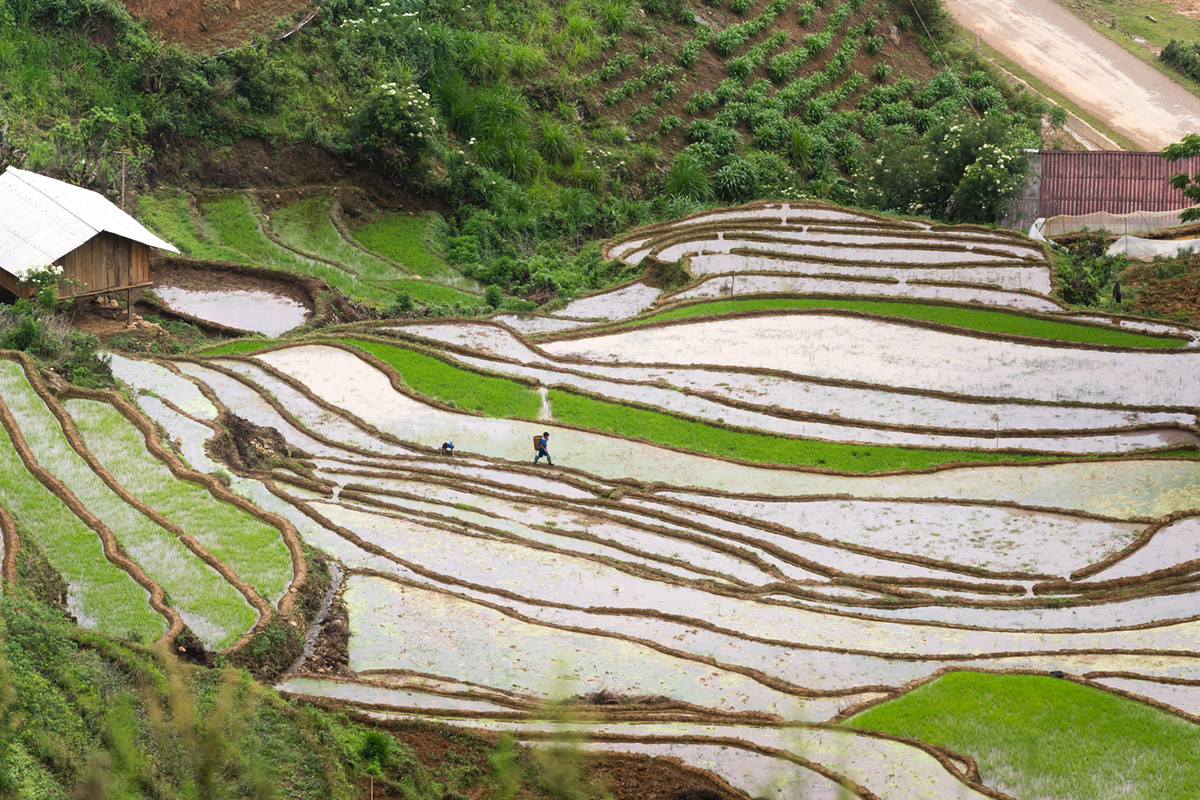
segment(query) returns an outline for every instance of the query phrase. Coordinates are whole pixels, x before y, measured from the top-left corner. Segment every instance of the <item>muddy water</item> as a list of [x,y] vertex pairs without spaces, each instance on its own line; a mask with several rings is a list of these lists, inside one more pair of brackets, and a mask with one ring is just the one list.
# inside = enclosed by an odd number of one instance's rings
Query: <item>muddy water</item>
[[155,287],[155,292],[164,303],[174,310],[188,315],[236,329],[277,336],[304,324],[310,313],[301,303],[284,296],[260,290],[212,291],[200,291],[168,286]]

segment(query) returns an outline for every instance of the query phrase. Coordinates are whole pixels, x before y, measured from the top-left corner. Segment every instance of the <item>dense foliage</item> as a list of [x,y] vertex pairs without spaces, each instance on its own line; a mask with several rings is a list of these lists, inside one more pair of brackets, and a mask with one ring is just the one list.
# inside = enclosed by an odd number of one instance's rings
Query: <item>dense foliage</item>
[[1056,255],[1056,274],[1062,298],[1071,305],[1095,306],[1104,304],[1112,299],[1112,289],[1126,263],[1125,256],[1109,256],[1106,252],[1108,245],[1107,239],[1101,232],[1081,235],[1078,240]]
[[1200,42],[1184,42],[1173,39],[1162,50],[1159,55],[1160,61],[1173,67],[1183,74],[1195,80],[1200,81]]
[[[965,54],[950,59],[935,45],[945,17],[937,0],[898,4],[890,0],[782,0],[734,5],[743,20],[716,32],[681,0],[597,0],[461,3],[444,0],[331,0],[305,29],[278,43],[264,38],[211,58],[166,45],[143,30],[115,0],[0,0],[0,158],[110,192],[119,181],[118,150],[130,150],[129,173],[135,185],[153,176],[155,154],[200,145],[216,149],[256,135],[278,146],[308,142],[371,165],[452,208],[442,244],[449,259],[478,281],[540,302],[555,293],[579,293],[627,277],[581,246],[634,224],[691,212],[706,203],[816,196],[854,205],[962,221],[991,222],[1020,179],[1022,147],[1036,144],[1043,108],[1027,94],[1012,93]],[[941,70],[923,82],[892,68],[884,35],[891,27],[922,38]],[[689,74],[703,64],[728,74],[715,88],[705,85],[688,96]],[[809,30],[790,48],[783,24]]]

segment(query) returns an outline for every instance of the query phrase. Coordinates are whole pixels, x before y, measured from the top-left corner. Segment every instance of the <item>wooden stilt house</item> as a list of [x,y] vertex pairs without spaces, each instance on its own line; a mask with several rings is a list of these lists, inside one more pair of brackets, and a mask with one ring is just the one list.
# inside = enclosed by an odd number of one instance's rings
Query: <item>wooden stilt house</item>
[[55,265],[63,267],[57,290],[60,298],[97,294],[124,290],[131,295],[133,289],[149,285],[150,247],[179,253],[175,247],[151,233],[133,218],[98,193],[31,172],[10,167],[0,176],[0,300],[30,296],[31,288],[20,281],[28,270]]

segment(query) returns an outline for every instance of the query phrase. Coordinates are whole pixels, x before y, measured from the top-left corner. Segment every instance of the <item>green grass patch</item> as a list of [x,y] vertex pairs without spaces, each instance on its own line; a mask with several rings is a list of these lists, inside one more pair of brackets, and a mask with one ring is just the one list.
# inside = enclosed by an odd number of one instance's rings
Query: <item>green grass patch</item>
[[1101,328],[1073,322],[1062,322],[1001,311],[885,300],[865,300],[765,298],[706,302],[684,306],[624,324],[634,325],[714,314],[730,314],[752,310],[837,309],[932,322],[985,332],[1028,336],[1059,341],[1131,347],[1174,348],[1186,345],[1185,339],[1150,336],[1121,330]]
[[405,383],[415,392],[461,409],[478,412],[492,417],[505,418],[536,419],[542,402],[537,391],[507,378],[484,375],[449,364],[437,358],[397,345],[348,338],[340,341],[371,354],[397,371]]
[[354,236],[365,248],[403,265],[412,273],[427,277],[442,279],[458,275],[442,258],[429,247],[426,236],[429,220],[427,215],[415,216],[392,214],[353,229]]
[[846,725],[924,741],[975,757],[986,784],[1016,797],[1052,798],[1056,800],[1094,800],[1098,798],[1144,798],[1190,800],[1200,795],[1200,726],[1149,706],[1062,679],[1040,676],[954,672],[849,719]]
[[254,263],[277,269],[321,278],[347,296],[375,305],[381,305],[393,298],[393,292],[325,263],[302,256],[276,244],[263,233],[246,197],[238,192],[199,201],[201,227],[210,238],[238,250]]
[[404,279],[385,282],[385,286],[398,292],[408,293],[416,301],[428,304],[458,304],[468,306],[482,306],[484,302],[482,297],[443,284],[420,280]]
[[249,263],[250,259],[242,252],[208,240],[199,232],[186,193],[171,189],[164,189],[138,198],[139,220],[158,235],[176,246],[184,255],[194,258]]
[[236,354],[258,351],[279,342],[259,339],[250,340],[240,339],[218,344],[198,351],[198,355],[213,356]]
[[1046,456],[979,451],[939,449],[935,450],[829,442],[818,440],[789,438],[761,433],[733,430],[720,425],[679,418],[663,412],[637,408],[560,390],[550,390],[549,395],[555,420],[595,430],[615,433],[698,452],[763,463],[820,467],[856,473],[920,469],[952,462],[1042,461]]
[[401,272],[393,265],[355,246],[343,238],[332,221],[332,197],[320,196],[290,204],[279,209],[271,216],[271,225],[276,234],[286,243],[299,249],[342,265],[365,279],[376,280],[390,280],[402,277]]

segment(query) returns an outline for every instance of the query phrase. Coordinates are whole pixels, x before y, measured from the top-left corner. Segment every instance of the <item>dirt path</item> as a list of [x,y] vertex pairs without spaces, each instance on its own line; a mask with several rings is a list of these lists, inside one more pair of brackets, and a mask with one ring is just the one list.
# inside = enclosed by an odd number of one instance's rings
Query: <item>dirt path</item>
[[1200,132],[1200,99],[1094,30],[1082,20],[1050,0],[947,0],[947,7],[957,22],[981,37],[983,41],[1108,124],[1118,132],[1146,150],[1157,150],[1191,132]]

